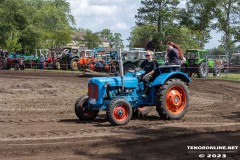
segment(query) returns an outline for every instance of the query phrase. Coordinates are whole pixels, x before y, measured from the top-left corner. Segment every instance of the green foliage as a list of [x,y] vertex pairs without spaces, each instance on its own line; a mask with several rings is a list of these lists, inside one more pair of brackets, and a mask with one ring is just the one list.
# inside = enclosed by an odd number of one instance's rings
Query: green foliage
[[143,25],[135,26],[132,30],[130,34],[130,36],[128,40],[129,40],[130,44],[129,43],[129,48],[136,48],[134,47],[138,48],[147,46],[148,42],[150,42],[153,38],[154,35],[157,31],[157,27],[153,25],[150,25],[147,24]]
[[[22,49],[23,52],[32,51],[36,48],[49,47],[53,47],[68,42],[70,39],[71,24],[74,24],[74,18],[70,14],[70,8],[69,3],[65,0],[6,0],[2,0],[0,4],[0,22],[0,45],[10,50],[12,49],[9,44],[14,42],[10,42],[11,39],[15,41],[14,43],[22,45],[16,49]],[[8,36],[12,35],[13,31],[18,33],[18,36],[10,37]]]
[[92,31],[88,30],[86,31],[86,35],[84,36],[85,40],[85,45],[89,48],[93,48],[98,47],[101,43],[100,39],[99,38],[96,34],[92,33]]
[[210,38],[211,38],[210,34],[211,26],[211,22],[214,18],[214,9],[216,5],[216,1],[196,0],[191,0],[186,3],[186,8],[182,9],[179,13],[180,25],[186,26],[187,27],[194,31],[199,33],[198,40],[197,40],[201,48],[203,48],[205,43],[207,43]]
[[99,32],[98,36],[101,37],[105,38],[110,41],[110,47],[117,48],[124,48],[123,41],[121,38],[121,34],[119,33],[114,33],[114,34],[110,31],[112,30],[106,29],[104,29],[100,32]]
[[240,17],[239,19],[240,11],[240,1],[238,0],[219,0],[216,7],[215,8],[215,14],[214,14],[217,20],[217,21],[214,26],[219,31],[223,32],[224,34],[221,41],[223,46],[224,46],[226,51],[230,52],[231,48],[232,50],[232,45],[237,42],[240,42]]

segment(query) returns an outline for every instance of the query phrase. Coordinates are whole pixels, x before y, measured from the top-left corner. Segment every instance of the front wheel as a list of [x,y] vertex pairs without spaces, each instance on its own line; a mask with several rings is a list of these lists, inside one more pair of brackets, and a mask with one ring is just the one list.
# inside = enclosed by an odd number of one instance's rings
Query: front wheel
[[118,126],[127,124],[130,120],[132,116],[132,107],[129,103],[129,102],[122,98],[119,98],[111,100],[107,108],[107,118],[112,125]]
[[89,96],[85,95],[81,97],[76,101],[75,106],[75,113],[77,117],[81,120],[92,120],[96,118],[99,112],[99,110],[94,110],[92,106],[89,104],[88,103],[88,97]]
[[187,111],[187,110],[189,106],[189,92],[187,87],[185,84],[185,83],[178,79],[171,79],[167,81],[166,81],[163,86],[161,86],[156,97],[156,109],[160,117],[164,119],[178,119],[182,118]]

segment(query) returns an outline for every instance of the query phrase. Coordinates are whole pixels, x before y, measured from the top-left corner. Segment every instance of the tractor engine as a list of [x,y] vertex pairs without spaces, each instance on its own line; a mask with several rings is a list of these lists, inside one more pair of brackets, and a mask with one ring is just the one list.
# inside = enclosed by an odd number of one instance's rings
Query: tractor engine
[[138,89],[139,91],[138,82],[138,78],[136,77],[124,77],[124,85],[125,87],[123,92],[122,87],[121,78],[119,77],[98,77],[96,78],[92,78],[88,80],[88,91],[89,103],[94,106],[98,106],[104,104],[104,100],[108,101],[114,98],[115,97],[123,96],[127,96],[132,98],[137,97],[136,92]]

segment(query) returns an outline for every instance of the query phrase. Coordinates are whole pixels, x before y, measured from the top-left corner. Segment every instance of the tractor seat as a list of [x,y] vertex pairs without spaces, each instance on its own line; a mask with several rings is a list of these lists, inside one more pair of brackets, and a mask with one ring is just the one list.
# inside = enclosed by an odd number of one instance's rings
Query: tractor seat
[[160,66],[156,69],[158,69],[160,73],[164,73],[173,72],[180,71],[180,65],[162,65],[164,66]]
[[167,73],[180,71],[180,65],[162,65],[164,66],[160,66],[154,70],[154,72],[150,80],[151,83],[156,77],[162,73]]

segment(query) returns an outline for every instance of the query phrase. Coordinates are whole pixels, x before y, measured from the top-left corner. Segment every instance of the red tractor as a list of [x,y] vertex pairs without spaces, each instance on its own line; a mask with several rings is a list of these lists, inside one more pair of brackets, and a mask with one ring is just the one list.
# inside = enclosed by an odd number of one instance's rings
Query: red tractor
[[0,69],[5,69],[10,70],[12,68],[16,69],[14,70],[19,70],[19,69],[23,70],[25,69],[24,58],[20,57],[17,58],[16,55],[17,54],[15,54],[8,56],[8,54],[9,53],[5,52],[4,53],[0,55]]

